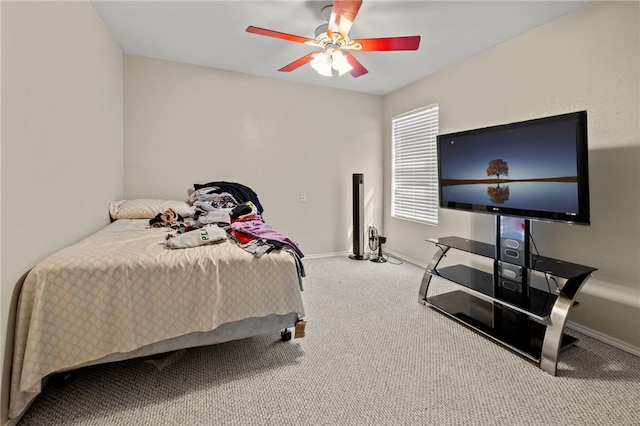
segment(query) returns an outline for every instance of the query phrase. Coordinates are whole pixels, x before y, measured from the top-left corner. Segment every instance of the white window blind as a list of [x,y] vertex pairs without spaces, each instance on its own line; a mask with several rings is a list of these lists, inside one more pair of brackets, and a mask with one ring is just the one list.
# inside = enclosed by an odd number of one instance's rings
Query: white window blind
[[433,224],[438,224],[438,184],[436,138],[438,133],[438,105],[430,105],[392,118],[392,217],[418,221]]

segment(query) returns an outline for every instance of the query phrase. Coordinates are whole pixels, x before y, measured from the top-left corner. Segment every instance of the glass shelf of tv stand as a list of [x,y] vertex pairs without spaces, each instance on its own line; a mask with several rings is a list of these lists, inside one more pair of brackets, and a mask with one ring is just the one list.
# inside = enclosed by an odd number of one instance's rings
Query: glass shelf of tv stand
[[545,323],[547,322],[557,296],[551,293],[531,288],[527,289],[518,297],[514,298],[513,291],[509,291],[494,285],[494,279],[493,275],[464,265],[455,265],[428,271],[431,275],[440,277],[464,287],[468,293],[485,300],[492,301],[500,304],[507,308],[527,315],[538,322]]
[[[505,290],[497,285],[493,275],[464,265],[457,265],[438,268],[438,262],[452,248],[492,259],[496,259],[496,251],[493,245],[457,237],[445,237],[428,241],[440,247],[441,253],[437,253],[427,269],[420,291],[420,299],[437,310],[468,326],[536,362],[546,371],[555,376],[557,365],[557,356],[561,350],[574,344],[578,340],[563,333],[564,323],[570,307],[577,303],[574,299],[581,286],[596,269],[540,256],[533,257],[525,273],[542,277],[542,282],[552,282],[547,291],[543,291],[541,286],[534,287],[524,286],[523,291],[514,298],[514,292]],[[438,292],[434,295],[428,295],[430,276],[441,277],[458,285],[460,289]]]
[[[545,275],[566,280],[588,275],[598,269],[543,256],[535,255],[531,257],[530,264],[527,268],[533,271],[539,272]],[[492,259],[496,259],[496,249],[494,245],[458,237],[452,236],[436,239],[429,239],[427,241],[437,245],[456,249]]]
[[[536,363],[540,363],[542,358],[543,345],[546,328],[542,323],[535,321],[528,315],[508,308],[504,305],[487,301],[461,290],[456,290],[428,297],[426,301],[430,306],[438,311],[494,340]],[[564,350],[577,342],[576,338],[563,333],[559,349]]]

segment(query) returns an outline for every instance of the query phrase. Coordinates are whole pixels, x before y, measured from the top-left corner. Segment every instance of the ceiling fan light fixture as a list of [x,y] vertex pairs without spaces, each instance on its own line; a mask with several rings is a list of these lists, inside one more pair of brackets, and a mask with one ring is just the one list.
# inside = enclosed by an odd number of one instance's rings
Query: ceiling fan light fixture
[[349,63],[347,58],[340,50],[329,47],[325,51],[316,53],[310,63],[313,69],[323,76],[330,77],[333,75],[332,70],[336,70],[340,76],[352,70],[353,66]]
[[332,68],[339,72],[340,77],[345,73],[346,73],[352,70],[353,68],[349,63],[346,57],[340,50],[335,50],[332,55]]
[[310,65],[321,75],[328,77],[332,77],[332,64],[331,57],[323,52],[318,52],[310,62]]

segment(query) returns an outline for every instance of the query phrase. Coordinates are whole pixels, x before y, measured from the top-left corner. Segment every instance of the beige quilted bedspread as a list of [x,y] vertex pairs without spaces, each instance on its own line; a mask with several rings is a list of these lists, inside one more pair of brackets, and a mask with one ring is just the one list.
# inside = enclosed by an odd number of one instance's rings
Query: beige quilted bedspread
[[42,378],[53,372],[72,368],[117,352],[128,352],[149,344],[197,331],[210,331],[222,324],[247,318],[296,312],[303,317],[304,311],[295,263],[291,253],[276,251],[258,258],[238,247],[230,240],[217,244],[177,250],[167,249],[164,244],[167,228],[145,228],[147,220],[118,220],[91,236],[46,258],[31,270],[24,283],[18,305],[10,398],[10,418],[19,415],[40,391]]

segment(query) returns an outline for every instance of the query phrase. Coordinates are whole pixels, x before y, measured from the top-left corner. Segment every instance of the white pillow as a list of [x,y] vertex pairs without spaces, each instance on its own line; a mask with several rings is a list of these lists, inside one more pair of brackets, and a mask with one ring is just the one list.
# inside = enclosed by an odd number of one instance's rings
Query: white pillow
[[130,200],[122,200],[110,203],[109,208],[110,215],[112,219],[151,219],[169,209],[173,209],[178,214],[184,217],[192,217],[195,209],[187,203],[182,201],[154,199],[132,199]]

